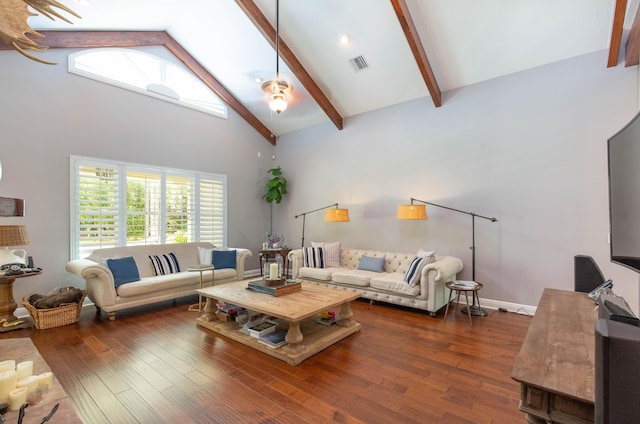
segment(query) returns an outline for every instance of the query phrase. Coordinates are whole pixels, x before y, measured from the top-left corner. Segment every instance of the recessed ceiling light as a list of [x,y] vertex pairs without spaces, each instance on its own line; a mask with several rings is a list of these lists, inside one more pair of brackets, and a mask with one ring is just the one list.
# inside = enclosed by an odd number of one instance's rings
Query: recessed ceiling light
[[344,45],[345,45],[349,44],[349,36],[346,34],[341,34],[339,37],[339,42]]
[[263,78],[261,77],[256,77],[255,80],[256,83],[261,84],[263,82]]

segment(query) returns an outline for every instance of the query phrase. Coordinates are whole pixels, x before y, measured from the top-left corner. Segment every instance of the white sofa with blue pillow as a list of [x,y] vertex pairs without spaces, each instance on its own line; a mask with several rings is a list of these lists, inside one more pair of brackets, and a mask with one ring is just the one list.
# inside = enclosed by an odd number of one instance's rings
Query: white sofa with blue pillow
[[428,311],[432,316],[446,305],[450,291],[445,287],[445,283],[456,279],[456,275],[463,269],[463,263],[459,258],[448,256],[440,256],[432,252],[405,253],[359,249],[341,248],[340,243],[313,243],[313,246],[291,251],[288,256],[292,269],[292,275],[295,279],[320,285],[358,292],[363,298],[395,304]]
[[[182,297],[194,294],[196,289],[200,288],[200,272],[189,272],[188,267],[203,264],[214,264],[214,284],[217,285],[244,279],[245,261],[253,256],[249,249],[235,248],[218,249],[206,242],[133,246],[96,249],[86,258],[69,261],[66,266],[67,270],[85,280],[87,295],[96,305],[99,314],[101,309],[106,312],[111,320],[115,319],[116,312],[124,309]],[[208,271],[203,273],[203,287],[210,285],[211,277]]]

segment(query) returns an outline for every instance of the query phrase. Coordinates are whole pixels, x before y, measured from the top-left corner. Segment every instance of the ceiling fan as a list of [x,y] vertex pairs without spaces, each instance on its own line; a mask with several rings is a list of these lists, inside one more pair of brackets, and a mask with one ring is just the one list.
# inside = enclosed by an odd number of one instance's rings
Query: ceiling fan
[[276,0],[276,70],[275,79],[266,82],[262,84],[262,89],[267,95],[270,100],[269,105],[270,109],[279,114],[286,109],[288,105],[287,101],[291,96],[293,89],[293,85],[285,81],[279,79],[279,42],[280,38],[279,33],[279,0]]

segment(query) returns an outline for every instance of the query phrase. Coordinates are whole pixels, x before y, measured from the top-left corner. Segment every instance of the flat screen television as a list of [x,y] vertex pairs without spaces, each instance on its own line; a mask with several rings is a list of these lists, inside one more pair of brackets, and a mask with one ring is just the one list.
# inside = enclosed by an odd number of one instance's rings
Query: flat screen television
[[638,114],[622,129],[608,140],[609,194],[610,218],[610,247],[611,261],[632,269],[640,273],[640,114]]

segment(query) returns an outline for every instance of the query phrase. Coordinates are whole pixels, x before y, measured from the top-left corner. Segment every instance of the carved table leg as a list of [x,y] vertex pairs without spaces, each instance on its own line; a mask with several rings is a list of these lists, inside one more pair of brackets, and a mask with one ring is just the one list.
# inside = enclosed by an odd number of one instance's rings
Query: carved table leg
[[293,352],[297,351],[302,348],[303,335],[300,329],[300,322],[290,322],[289,325],[288,331],[285,338],[287,345],[283,347],[287,350]]
[[353,317],[353,313],[350,307],[350,302],[346,302],[342,305],[340,313],[340,319],[337,323],[337,325],[339,325],[343,327],[349,327],[353,325],[355,325],[355,323],[351,318]]
[[217,308],[215,307],[215,303],[213,299],[209,297],[206,297],[206,300],[202,315],[201,316],[201,320],[209,322],[217,320],[217,317],[215,313]]
[[0,323],[10,323],[18,320],[19,319],[13,314],[17,307],[13,294],[13,285],[15,278],[8,277],[0,277]]

